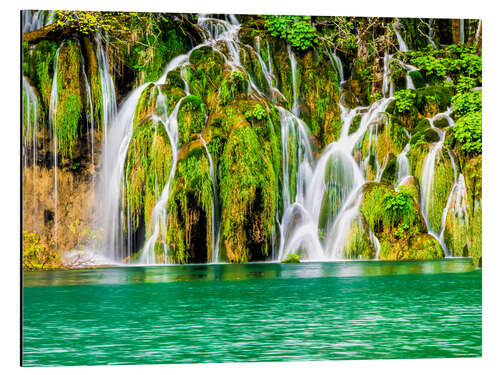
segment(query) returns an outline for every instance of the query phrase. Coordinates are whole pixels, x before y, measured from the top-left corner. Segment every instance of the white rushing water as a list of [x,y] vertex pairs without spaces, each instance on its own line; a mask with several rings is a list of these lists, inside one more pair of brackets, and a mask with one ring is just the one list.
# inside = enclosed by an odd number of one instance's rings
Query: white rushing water
[[[436,119],[444,117],[446,118],[450,126],[454,126],[454,120],[450,117],[452,110],[451,106],[446,112],[440,113],[429,119],[431,126],[431,128],[439,134],[440,140],[432,145],[424,161],[424,165],[420,181],[420,205],[422,209],[422,214],[426,223],[429,233],[438,239],[446,254],[449,255],[447,247],[439,234],[444,226],[444,221],[438,229],[431,224],[428,219],[430,208],[433,203],[432,194],[434,179],[436,165],[443,156],[443,148],[446,134],[446,130],[439,129],[433,125]],[[448,153],[455,175],[456,180],[456,168],[453,157],[448,151]],[[446,216],[444,216],[444,220],[446,220]]]
[[209,151],[206,143],[201,133],[200,134],[200,139],[206,152],[209,162],[209,169],[211,178],[212,186],[212,207],[211,230],[211,245],[212,249],[211,256],[211,262],[215,263],[219,262],[219,247],[220,225],[219,211],[218,194],[215,173],[213,161],[211,155]]
[[49,106],[49,128],[51,129],[53,137],[53,149],[54,171],[54,243],[57,251],[58,246],[57,242],[58,236],[58,183],[57,179],[58,159],[57,129],[57,119],[58,89],[57,78],[59,52],[62,45],[57,49],[54,61],[54,72],[52,82],[51,92]]
[[[350,110],[342,107],[342,117],[343,123],[340,138],[327,146],[313,167],[312,174],[304,186],[304,199],[302,201],[300,191],[293,202],[286,206],[280,230],[281,234],[281,239],[278,259],[283,259],[291,253],[300,253],[303,259],[311,260],[334,259],[341,258],[352,222],[359,216],[359,206],[361,202],[361,187],[365,181],[362,170],[352,156],[353,149],[365,133],[369,126],[379,120],[392,98],[385,98],[376,102],[369,108],[357,108]],[[354,116],[361,112],[360,124],[357,130],[349,135],[348,131]],[[323,209],[331,210],[327,207],[336,207],[337,214],[329,212],[326,220],[321,218]]]
[[22,32],[29,32],[37,30],[52,23],[54,19],[55,11],[41,10],[35,10],[37,11],[29,10],[22,10]]

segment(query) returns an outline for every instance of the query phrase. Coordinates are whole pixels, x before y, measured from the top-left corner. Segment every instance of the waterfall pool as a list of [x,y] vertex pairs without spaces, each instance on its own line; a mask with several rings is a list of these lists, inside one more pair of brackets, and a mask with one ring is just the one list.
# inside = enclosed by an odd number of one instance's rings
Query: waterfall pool
[[23,365],[28,366],[227,362],[457,357],[476,357],[482,354],[482,271],[476,269],[469,258],[451,258],[438,261],[393,262],[389,261],[354,261],[289,264],[271,263],[118,267],[57,271],[23,272]]

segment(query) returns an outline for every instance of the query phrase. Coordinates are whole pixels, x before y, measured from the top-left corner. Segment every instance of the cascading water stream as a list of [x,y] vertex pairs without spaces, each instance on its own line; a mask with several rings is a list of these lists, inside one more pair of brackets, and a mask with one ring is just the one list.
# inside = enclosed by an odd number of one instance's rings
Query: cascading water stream
[[30,10],[25,10],[22,12],[23,18],[22,32],[29,32],[37,30],[43,27],[48,25],[53,22],[55,11],[41,10],[34,11]]
[[160,197],[153,210],[151,222],[154,223],[153,233],[147,241],[142,252],[139,262],[143,264],[152,264],[156,263],[155,252],[155,247],[159,238],[161,238],[164,252],[164,260],[167,264],[168,254],[168,247],[164,239],[166,235],[166,225],[168,202],[171,184],[174,178],[177,164],[178,144],[178,120],[177,118],[180,105],[183,99],[180,99],[172,112],[165,121],[157,117],[154,120],[161,123],[164,127],[169,139],[172,152],[172,157],[171,166],[167,182],[162,191]]
[[408,52],[408,48],[403,38],[400,33],[399,29],[399,23],[393,25],[393,27],[399,46],[399,50],[402,52]]
[[[279,259],[283,259],[289,254],[296,251],[305,252],[305,258],[309,260],[318,260],[330,258],[340,258],[352,222],[359,214],[359,206],[361,202],[361,187],[364,183],[364,179],[361,169],[352,156],[352,151],[367,129],[369,125],[377,121],[393,98],[384,98],[375,103],[367,110],[363,108],[356,108],[350,111],[342,107],[342,115],[343,125],[340,137],[337,141],[328,145],[315,165],[312,175],[305,187],[305,199],[303,203],[298,199],[285,209],[281,227],[281,237]],[[328,205],[336,204],[339,210],[337,215],[330,215],[325,223],[320,223],[320,217],[325,204],[325,198]],[[349,136],[348,131],[354,117],[362,110],[366,110],[362,115],[359,128]],[[320,242],[321,232],[325,235],[324,245]],[[333,189],[333,199],[327,193]]]
[[[433,235],[439,241],[447,256],[450,254],[444,242],[437,233],[441,231],[442,228],[433,228],[428,218],[431,204],[432,204],[432,189],[434,181],[435,167],[441,156],[445,138],[446,132],[434,126],[434,122],[437,118],[444,117],[447,119],[450,126],[454,126],[454,122],[450,115],[453,108],[449,108],[446,112],[438,114],[432,118],[429,119],[432,129],[438,133],[440,137],[440,140],[432,145],[425,159],[421,179],[420,205],[422,209],[422,214],[427,227],[429,234]],[[451,153],[450,158],[456,177],[456,168]]]
[[407,155],[410,149],[410,143],[407,143],[403,150],[397,157],[397,181],[396,185],[399,186],[404,179],[408,176],[410,175],[410,170],[409,161]]
[[209,168],[212,184],[213,195],[212,204],[212,217],[211,221],[212,241],[212,263],[219,263],[219,244],[220,228],[219,207],[218,198],[218,193],[216,185],[216,180],[214,167],[212,158],[205,141],[201,133],[200,134],[200,140],[201,140],[207,155],[209,162]]
[[59,52],[62,45],[57,49],[54,61],[54,70],[49,106],[49,127],[53,134],[53,149],[54,171],[54,239],[55,249],[57,250],[58,246],[57,242],[58,234],[58,195],[57,172],[58,164],[57,125],[57,114],[58,92],[57,76]]

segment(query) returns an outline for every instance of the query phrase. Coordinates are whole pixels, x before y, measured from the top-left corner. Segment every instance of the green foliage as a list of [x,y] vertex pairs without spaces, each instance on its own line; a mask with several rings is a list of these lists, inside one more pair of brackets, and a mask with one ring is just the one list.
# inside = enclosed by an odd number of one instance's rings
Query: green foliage
[[[188,263],[196,257],[196,253],[205,251],[200,258],[210,260],[212,236],[211,227],[213,190],[210,173],[208,158],[203,148],[195,148],[179,161],[168,204],[169,220],[167,238],[169,246],[171,261],[178,263]],[[203,245],[198,244],[198,248],[193,248],[192,238],[196,235],[195,231],[206,230],[206,237]],[[201,214],[206,218],[206,228],[199,228]]]
[[81,52],[78,44],[69,40],[60,48],[57,79],[57,109],[55,121],[57,125],[57,138],[58,150],[63,157],[72,157],[74,148],[79,135],[79,127],[83,112],[82,94],[80,85],[81,63]]
[[408,110],[412,108],[416,95],[414,91],[410,89],[405,89],[403,90],[397,91],[394,96],[395,96],[396,102],[396,106],[397,112],[401,113]]
[[56,250],[47,247],[46,245],[42,244],[38,234],[24,230],[23,233],[23,270],[32,271],[37,270],[56,269],[62,267],[61,258],[59,254]]
[[253,118],[257,120],[262,120],[266,118],[267,117],[267,113],[264,107],[260,104],[255,104],[252,111],[249,111],[245,112],[245,117],[247,120],[251,120]]
[[267,256],[277,203],[276,175],[271,161],[267,155],[265,144],[261,143],[256,133],[249,125],[234,128],[226,144],[219,164],[220,198],[222,209],[221,240],[228,260],[235,262],[245,262],[259,256]]
[[476,49],[464,46],[451,45],[443,49],[438,49],[428,48],[423,50],[410,52],[405,55],[411,64],[415,65],[424,75],[426,79],[432,82],[442,82],[447,75],[456,81],[461,76],[471,77],[481,82],[482,66],[482,58],[476,55]]
[[298,254],[292,253],[291,253],[280,262],[283,264],[293,264],[300,263],[300,257]]
[[471,92],[467,92],[460,94],[455,95],[452,99],[453,109],[455,114],[460,117],[473,112],[477,112],[482,110],[482,90],[479,90]]
[[453,137],[460,143],[460,146],[463,151],[468,154],[475,154],[482,153],[482,115],[480,111],[469,113],[458,120],[455,125],[451,129]]
[[405,192],[398,192],[394,193],[387,193],[384,197],[382,203],[384,209],[388,214],[394,222],[403,218],[407,218],[410,214],[413,207],[413,201],[410,195]]
[[270,31],[272,36],[284,39],[290,43],[292,47],[302,50],[306,50],[310,48],[315,44],[318,43],[318,36],[315,28],[311,23],[311,17],[307,16],[279,16],[271,15],[269,16],[265,16],[267,29]]
[[183,99],[179,109],[178,116],[179,142],[182,144],[186,143],[196,137],[203,129],[205,123],[206,111],[205,105],[201,99],[193,95],[191,95]]
[[137,15],[135,13],[100,11],[67,11],[59,10],[55,12],[55,21],[54,26],[61,27],[69,27],[83,34],[88,34],[98,31],[109,32],[115,30],[128,31],[127,21],[131,15]]

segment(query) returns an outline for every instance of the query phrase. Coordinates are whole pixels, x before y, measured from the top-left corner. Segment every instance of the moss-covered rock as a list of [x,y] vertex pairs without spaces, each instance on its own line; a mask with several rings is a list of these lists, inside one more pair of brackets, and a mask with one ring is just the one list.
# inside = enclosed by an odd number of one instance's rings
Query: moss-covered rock
[[380,182],[390,185],[394,185],[397,181],[397,158],[392,153],[388,153],[384,159],[382,165],[383,171],[381,177]]
[[448,106],[450,106],[451,102],[452,93],[448,88],[440,86],[429,86],[428,87],[424,87],[415,90],[416,96],[415,103],[418,110],[421,115],[428,118],[432,117],[439,113],[446,111]]
[[408,73],[412,81],[414,86],[416,89],[421,88],[426,86],[426,83],[424,78],[420,72],[421,71],[415,70],[413,71],[411,71]]
[[344,259],[374,259],[376,254],[376,249],[370,238],[369,232],[366,224],[361,216],[359,218],[355,219],[350,228],[344,249],[342,254]]
[[408,176],[407,178],[402,181],[398,187],[398,191],[404,192],[411,196],[416,202],[420,202],[420,187],[419,182],[417,178],[413,176]]
[[293,254],[289,254],[285,259],[280,262],[283,264],[295,264],[300,263],[300,256],[297,254],[291,253]]
[[204,263],[208,261],[213,261],[212,256],[212,231],[213,197],[214,192],[210,172],[210,167],[208,157],[202,145],[198,144],[186,152],[179,152],[182,156],[177,165],[175,177],[171,188],[171,192],[168,203],[167,236],[167,243],[169,247],[169,261],[177,263]]
[[379,183],[366,183],[363,188],[363,197],[360,212],[368,227],[378,238],[380,245],[380,259],[394,260],[431,259],[441,258],[444,254],[439,242],[433,242],[430,236],[426,234],[426,228],[417,202],[414,198],[404,191],[395,192],[390,185]]
[[81,52],[78,44],[73,41],[69,40],[62,45],[59,51],[57,78],[57,106],[55,112],[56,116],[57,140],[59,154],[65,157],[72,158],[80,131],[80,122],[83,118],[84,114],[84,109],[83,98],[85,97],[83,89],[81,85]]
[[[163,189],[167,182],[170,171],[172,157],[170,141],[163,125],[147,117],[135,124],[125,163],[124,176],[124,194],[122,198],[123,212],[129,215],[128,220],[124,219],[126,233],[134,235],[144,226],[146,238],[152,235],[152,227],[150,222],[152,215],[152,211]],[[145,238],[136,238],[139,243],[143,242]]]
[[180,105],[178,115],[178,121],[179,143],[182,144],[186,143],[191,140],[198,138],[204,126],[206,118],[206,110],[205,105],[201,99],[193,95],[190,95],[183,99]]
[[272,162],[262,151],[262,145],[256,133],[248,124],[243,123],[232,130],[226,145],[219,165],[220,197],[222,209],[221,242],[222,257],[231,262],[245,262],[251,260],[264,259],[268,254],[272,232],[274,217],[277,205],[276,186],[277,181]]

